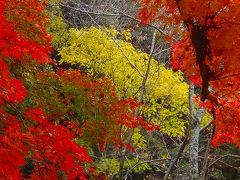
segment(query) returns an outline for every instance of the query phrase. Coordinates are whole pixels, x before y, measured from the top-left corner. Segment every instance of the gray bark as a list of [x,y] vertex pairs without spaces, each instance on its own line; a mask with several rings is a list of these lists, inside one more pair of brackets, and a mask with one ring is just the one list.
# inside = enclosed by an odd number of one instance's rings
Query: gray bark
[[192,82],[190,82],[189,93],[189,102],[190,120],[190,132],[189,151],[189,155],[190,173],[190,179],[195,180],[195,179],[199,179],[199,168],[198,159],[199,145],[200,127],[200,123],[204,115],[204,110],[205,109],[201,108],[198,109],[196,115],[194,112],[194,86]]

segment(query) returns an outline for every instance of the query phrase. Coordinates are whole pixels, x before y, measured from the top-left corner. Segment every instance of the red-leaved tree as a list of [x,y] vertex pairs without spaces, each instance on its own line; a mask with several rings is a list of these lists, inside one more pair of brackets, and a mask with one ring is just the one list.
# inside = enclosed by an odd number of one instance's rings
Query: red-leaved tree
[[[86,148],[78,145],[75,140],[79,138],[83,138],[93,144],[98,145],[102,151],[106,143],[110,143],[118,147],[126,146],[131,149],[131,146],[121,139],[121,127],[134,128],[141,126],[147,130],[153,130],[159,128],[151,124],[136,116],[135,110],[140,104],[132,99],[119,100],[116,95],[114,86],[108,79],[94,80],[89,76],[78,71],[72,70],[59,70],[56,72],[42,71],[39,67],[44,68],[48,62],[53,62],[49,57],[51,51],[50,38],[45,29],[48,19],[45,15],[44,10],[46,5],[44,1],[34,0],[0,0],[0,132],[0,177],[8,179],[20,179],[24,178],[41,179],[87,179],[85,168],[86,163],[93,161],[88,155]],[[41,93],[49,87],[49,93],[45,96]],[[26,78],[29,74],[36,82]]]
[[50,39],[45,30],[45,25],[47,21],[43,11],[45,7],[45,3],[37,0],[0,0],[0,120],[0,137],[0,177],[8,179],[21,179],[23,175],[22,170],[30,159],[32,163],[33,172],[24,175],[36,179],[44,178],[57,179],[60,177],[67,177],[72,180],[77,177],[81,179],[86,179],[86,174],[81,164],[92,161],[87,153],[85,148],[77,145],[73,140],[73,136],[67,128],[49,122],[41,108],[32,108],[26,109],[26,112],[18,110],[17,106],[26,98],[27,94],[26,90],[21,81],[11,72],[11,68],[17,64],[28,61],[34,61],[37,63],[44,63],[49,61],[49,53],[51,52],[50,43]]
[[192,82],[201,87],[201,100],[205,103],[208,99],[212,104],[212,112],[214,117],[215,133],[213,141],[213,145],[217,146],[220,143],[232,143],[240,147],[240,105],[239,101],[240,97],[240,60],[240,51],[237,49],[240,42],[240,30],[239,32],[240,22],[239,18],[240,12],[240,2],[237,0],[201,0],[197,1],[191,0],[140,0],[141,6],[140,17],[143,22],[151,21],[154,18],[159,19],[164,26],[171,26],[173,31],[170,35],[174,35],[183,30],[181,41],[173,43],[172,50],[172,62],[173,68],[183,70]]

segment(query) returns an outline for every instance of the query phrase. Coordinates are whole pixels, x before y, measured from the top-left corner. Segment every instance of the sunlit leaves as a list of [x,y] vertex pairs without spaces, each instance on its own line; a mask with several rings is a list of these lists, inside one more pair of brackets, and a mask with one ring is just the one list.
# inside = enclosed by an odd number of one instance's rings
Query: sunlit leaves
[[[110,78],[116,86],[118,97],[122,98],[133,97],[137,99],[140,97],[142,81],[146,71],[149,56],[146,54],[134,48],[133,45],[127,42],[125,38],[129,38],[129,31],[117,32],[115,29],[99,28],[92,27],[88,29],[70,29],[70,37],[67,44],[60,48],[61,62],[65,62],[73,64],[79,64],[85,68],[93,77],[106,76]],[[168,70],[158,63],[157,61],[153,60],[151,66],[148,79],[146,85],[146,92],[144,96],[146,104],[141,109],[142,115],[147,119],[151,119],[155,123],[160,124],[162,131],[170,135],[177,136],[183,135],[185,126],[187,119],[188,109],[187,96],[188,98],[187,84],[183,82],[183,78],[181,73],[174,73],[170,70]]]

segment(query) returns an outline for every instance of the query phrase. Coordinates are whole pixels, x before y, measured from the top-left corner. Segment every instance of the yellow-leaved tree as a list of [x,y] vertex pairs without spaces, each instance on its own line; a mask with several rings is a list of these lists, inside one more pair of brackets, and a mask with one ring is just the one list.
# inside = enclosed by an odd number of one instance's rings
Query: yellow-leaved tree
[[[60,63],[78,64],[94,77],[105,76],[109,77],[115,83],[118,94],[120,98],[124,98],[131,97],[139,99],[141,91],[142,82],[145,75],[148,64],[149,55],[139,50],[135,49],[133,45],[129,42],[130,36],[130,32],[128,31],[119,32],[113,28],[95,27],[79,29],[70,29],[67,43],[59,49],[60,54],[62,58]],[[188,111],[188,85],[184,81],[182,74],[165,68],[165,67],[153,59],[148,76],[145,89],[143,105],[141,109],[141,113],[145,118],[145,119],[160,125],[162,132],[174,137],[178,137],[183,135],[189,112]]]

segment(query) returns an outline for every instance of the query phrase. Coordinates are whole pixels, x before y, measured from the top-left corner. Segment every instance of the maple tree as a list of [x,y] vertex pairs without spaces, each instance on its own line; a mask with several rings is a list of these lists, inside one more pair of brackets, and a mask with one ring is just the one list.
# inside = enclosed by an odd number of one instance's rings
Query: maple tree
[[[120,139],[120,125],[130,128],[135,128],[140,126],[145,129],[152,130],[156,129],[156,127],[150,123],[145,122],[141,117],[135,117],[135,109],[141,105],[133,99],[129,98],[130,99],[119,100],[115,91],[115,87],[111,81],[106,78],[95,80],[93,78],[79,70],[69,70],[59,69],[55,72],[36,72],[35,77],[29,77],[29,73],[25,78],[29,81],[24,81],[29,88],[29,101],[33,101],[36,106],[44,107],[45,112],[48,112],[48,119],[56,123],[67,126],[77,137],[89,143],[93,146],[99,145],[101,150],[106,143],[113,144],[118,147],[122,143]],[[42,87],[48,87],[48,89]]]
[[[55,32],[52,43],[54,48],[60,48],[61,62],[80,63],[82,71],[61,69],[53,60],[49,58],[52,52],[51,43],[51,38],[46,31],[46,27],[49,20],[45,11],[46,2],[37,0],[0,0],[0,153],[0,177],[8,179],[20,179],[24,178],[39,179],[87,179],[89,174],[94,179],[106,179],[106,177],[118,177],[120,162],[119,151],[126,150],[130,153],[125,156],[128,163],[124,163],[124,170],[128,170],[126,178],[130,172],[143,172],[151,167],[144,161],[153,157],[147,150],[148,138],[153,135],[145,136],[145,131],[157,130],[172,136],[178,137],[183,135],[186,122],[182,113],[187,114],[187,86],[180,72],[175,73],[161,66],[154,60],[151,65],[150,78],[146,84],[146,92],[145,103],[143,107],[133,97],[137,99],[142,80],[141,74],[145,73],[149,56],[141,51],[136,50],[131,43],[130,31],[119,32],[112,28],[98,28],[72,29],[66,32],[67,26],[62,18],[55,19],[48,29]],[[233,143],[239,146],[239,83],[239,63],[236,59],[240,56],[236,46],[239,40],[238,26],[239,2],[235,1],[200,1],[180,0],[176,1],[142,0],[141,18],[145,22],[157,17],[166,25],[175,28],[169,35],[174,36],[181,36],[181,41],[172,44],[172,65],[175,70],[180,69],[186,73],[189,79],[202,89],[201,95],[202,105],[212,111],[215,121],[216,128],[213,145],[217,145],[226,142]],[[144,120],[143,117],[155,122],[159,116],[164,120],[161,124],[161,129],[157,126]],[[142,112],[142,117],[137,116],[139,108]],[[121,44],[124,55],[116,44]],[[129,132],[133,132],[130,143],[129,138]],[[160,156],[170,158],[164,154],[165,149]],[[161,74],[156,76],[159,70]],[[82,72],[87,70],[88,74]],[[59,8],[57,13],[61,13]]]
[[174,36],[182,32],[181,41],[173,43],[172,50],[172,62],[173,68],[180,69],[185,72],[190,80],[197,85],[201,87],[201,99],[204,105],[208,99],[211,103],[211,110],[214,117],[215,131],[212,143],[215,146],[225,142],[234,144],[240,147],[240,123],[239,92],[240,88],[239,83],[240,78],[239,71],[240,67],[239,60],[240,55],[237,46],[240,40],[239,24],[240,2],[236,0],[212,1],[206,1],[202,0],[198,1],[188,0],[169,0],[165,1],[157,0],[142,0],[140,1],[142,7],[139,15],[144,23],[153,20],[160,20],[163,25],[173,27],[172,31],[169,35]]
[[[1,74],[0,78],[1,86],[0,96],[1,114],[1,132],[0,151],[1,153],[0,164],[1,169],[0,176],[8,178],[19,179],[22,177],[37,179],[42,178],[49,178],[53,179],[62,178],[75,179],[73,178],[86,179],[87,177],[83,166],[92,161],[87,153],[87,149],[76,142],[76,138],[82,138],[90,142],[94,145],[99,144],[100,149],[104,150],[105,143],[112,143],[118,147],[123,145],[132,149],[130,145],[124,143],[120,137],[120,125],[130,128],[134,128],[141,126],[149,131],[157,128],[139,117],[136,117],[134,111],[140,104],[136,103],[134,99],[127,99],[119,101],[115,93],[115,87],[105,78],[101,80],[95,81],[89,76],[79,71],[67,71],[59,69],[56,73],[41,71],[39,67],[45,68],[49,65],[45,64],[54,62],[49,57],[51,50],[50,42],[51,38],[46,32],[45,27],[48,20],[44,10],[46,5],[45,2],[34,0],[20,1],[4,0],[0,2],[0,64]],[[46,99],[43,88],[32,85],[35,74],[39,82],[45,82],[45,80],[61,84],[62,91],[56,90],[51,94],[47,89],[48,95],[53,101]],[[26,173],[26,168],[29,164],[33,169]],[[49,91],[54,84],[48,86]],[[60,107],[66,110],[62,112]],[[36,87],[40,89],[37,92]]]
[[24,111],[18,111],[17,107],[27,96],[27,92],[21,81],[15,77],[15,74],[11,72],[11,68],[20,63],[34,60],[37,63],[44,63],[50,61],[49,54],[51,51],[49,37],[44,28],[47,21],[43,11],[46,3],[38,1],[23,1],[1,0],[0,3],[0,66],[0,77],[1,87],[0,92],[1,102],[0,100],[1,109],[0,114],[1,118],[0,165],[1,169],[0,176],[6,178],[21,179],[22,175],[22,169],[26,164],[27,160],[31,160],[34,168],[29,176],[36,179],[46,177],[56,179],[60,176],[67,176],[71,179],[77,177],[81,179],[85,179],[86,175],[85,171],[82,167],[81,163],[91,161],[85,148],[77,145],[73,140],[73,136],[69,130],[62,126],[54,124],[48,121],[41,108],[29,108]]

